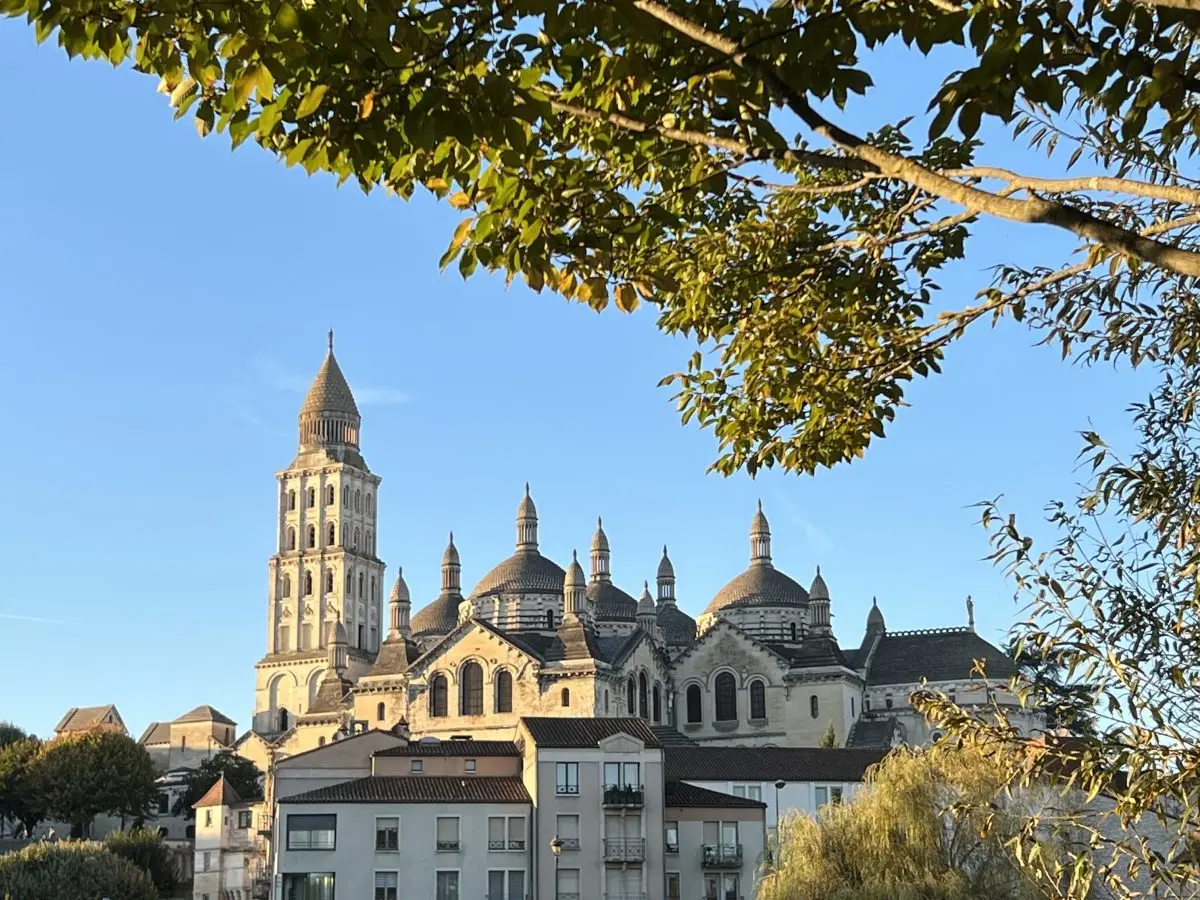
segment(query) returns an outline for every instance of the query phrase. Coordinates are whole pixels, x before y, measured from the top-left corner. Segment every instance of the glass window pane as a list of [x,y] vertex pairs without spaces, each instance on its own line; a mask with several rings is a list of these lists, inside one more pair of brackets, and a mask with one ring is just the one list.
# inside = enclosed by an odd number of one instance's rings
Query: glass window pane
[[640,773],[640,764],[636,763],[624,763],[624,779],[623,784],[626,786],[631,786],[636,788],[641,786]]
[[604,782],[606,786],[616,785],[620,785],[620,767],[619,763],[611,762],[604,763]]
[[504,840],[505,822],[504,817],[489,817],[488,822],[488,831],[489,849],[502,849]]

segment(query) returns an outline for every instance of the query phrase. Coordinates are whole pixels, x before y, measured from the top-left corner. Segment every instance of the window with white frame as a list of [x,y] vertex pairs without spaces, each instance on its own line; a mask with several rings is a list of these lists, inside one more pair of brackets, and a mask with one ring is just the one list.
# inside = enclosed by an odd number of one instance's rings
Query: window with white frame
[[679,853],[679,830],[677,821],[666,821],[664,824],[664,837],[665,849],[667,853]]
[[459,871],[436,871],[436,900],[459,900]]
[[436,849],[440,852],[457,852],[461,847],[459,829],[460,821],[458,817],[436,817]]
[[843,787],[840,785],[818,785],[814,787],[814,795],[815,805],[819,808],[827,804],[838,804],[842,802],[843,796]]
[[557,884],[557,900],[579,900],[580,894],[580,869],[562,869],[558,871]]
[[523,851],[526,845],[525,834],[525,820],[523,816],[515,817],[496,816],[488,818],[488,849],[492,851],[513,850]]
[[281,896],[283,900],[334,900],[334,873],[287,873],[279,876],[282,892],[276,896]]
[[681,895],[680,890],[680,873],[667,872],[665,876],[665,900],[680,900]]
[[641,787],[640,772],[640,764],[635,762],[619,763],[607,761],[604,765],[604,777],[605,787],[624,787],[637,789]]
[[336,850],[336,814],[289,814],[286,818],[286,845],[288,850]]
[[394,852],[399,850],[399,817],[377,817],[375,821],[375,848],[377,852]]
[[398,871],[376,871],[375,876],[375,900],[398,900]]
[[578,814],[559,814],[556,818],[556,837],[562,841],[563,850],[580,850],[580,827]]
[[579,791],[579,764],[575,762],[557,762],[556,767],[556,793],[560,795],[577,795]]
[[732,791],[734,796],[762,802],[762,788],[761,784],[733,784]]
[[487,900],[524,900],[525,894],[525,870],[488,870],[488,883]]
[[704,900],[739,900],[739,875],[731,873],[726,874],[708,874],[704,876]]

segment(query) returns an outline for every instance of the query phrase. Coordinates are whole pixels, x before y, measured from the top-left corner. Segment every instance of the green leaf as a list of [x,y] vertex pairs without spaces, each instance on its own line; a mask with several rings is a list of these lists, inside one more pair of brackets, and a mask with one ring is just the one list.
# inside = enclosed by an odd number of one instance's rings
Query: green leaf
[[297,108],[296,116],[299,119],[305,118],[315,112],[321,104],[328,90],[328,85],[322,84],[311,87],[302,98]]

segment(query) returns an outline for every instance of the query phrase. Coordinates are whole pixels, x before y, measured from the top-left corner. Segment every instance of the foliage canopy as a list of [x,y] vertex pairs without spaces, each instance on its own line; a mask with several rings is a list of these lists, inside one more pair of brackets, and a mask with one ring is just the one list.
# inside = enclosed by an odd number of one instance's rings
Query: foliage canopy
[[74,836],[85,836],[95,815],[105,813],[137,819],[146,816],[157,799],[156,772],[147,752],[128,736],[110,731],[94,730],[59,737],[47,743],[35,763],[36,779],[48,817],[71,823]]
[[263,795],[261,781],[263,774],[252,761],[227,750],[223,750],[202,762],[188,777],[186,788],[176,801],[172,810],[174,815],[183,815],[190,819],[194,817],[193,807],[216,782],[223,775],[243,800],[261,799]]
[[[1198,0],[798,0],[612,0],[603,4],[546,0],[239,0],[0,0],[0,14],[28,17],[41,40],[53,35],[70,55],[132,63],[157,77],[179,116],[192,116],[200,133],[224,132],[235,146],[251,140],[290,164],[408,196],[426,189],[465,213],[441,262],[468,276],[482,266],[595,307],[655,305],[661,330],[690,336],[699,348],[673,380],[683,417],[714,429],[720,445],[719,472],[777,466],[805,472],[859,456],[898,413],[907,381],[938,371],[945,347],[973,324],[1007,314],[1029,322],[1068,353],[1143,360],[1195,349],[1188,290],[1200,270],[1196,182],[1177,166],[1196,150]],[[971,305],[933,314],[938,269],[959,256],[981,216],[1056,229],[1080,240],[1075,258],[1035,269],[1005,266]],[[958,46],[938,88],[871,134],[855,134],[841,124],[848,97],[871,92],[875,48],[899,41],[914,55]],[[1012,143],[977,141],[984,121],[1000,122],[1051,154],[1055,177],[1036,177],[993,165]],[[1177,341],[1162,345],[1152,331],[1157,320],[1170,322]],[[935,110],[927,132],[911,119]]]
[[123,900],[157,900],[158,894],[148,874],[131,862],[110,853],[100,844],[89,842],[43,842],[28,846],[22,851],[0,856],[0,897],[24,900],[96,900],[103,897],[119,898]]

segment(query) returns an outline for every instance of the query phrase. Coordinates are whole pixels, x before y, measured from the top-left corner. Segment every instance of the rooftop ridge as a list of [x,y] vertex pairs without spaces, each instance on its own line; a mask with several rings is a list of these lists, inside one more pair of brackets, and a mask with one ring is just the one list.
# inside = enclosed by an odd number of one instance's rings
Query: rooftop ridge
[[922,629],[917,629],[901,631],[895,631],[889,630],[884,633],[884,637],[900,637],[917,636],[937,634],[969,634],[973,632],[970,628],[963,626]]

